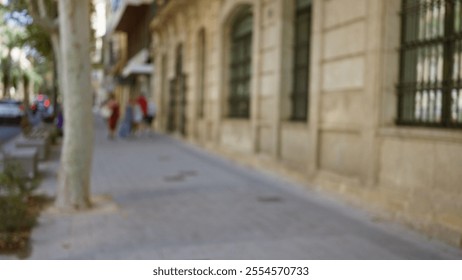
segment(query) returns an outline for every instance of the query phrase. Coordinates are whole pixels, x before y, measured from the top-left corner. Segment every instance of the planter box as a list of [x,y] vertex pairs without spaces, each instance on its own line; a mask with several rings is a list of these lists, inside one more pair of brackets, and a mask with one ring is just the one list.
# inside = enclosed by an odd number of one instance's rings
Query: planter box
[[13,167],[18,166],[24,171],[24,175],[29,178],[34,178],[37,176],[38,164],[38,153],[37,148],[22,148],[18,149],[9,149],[4,151],[4,168],[8,168],[9,166]]

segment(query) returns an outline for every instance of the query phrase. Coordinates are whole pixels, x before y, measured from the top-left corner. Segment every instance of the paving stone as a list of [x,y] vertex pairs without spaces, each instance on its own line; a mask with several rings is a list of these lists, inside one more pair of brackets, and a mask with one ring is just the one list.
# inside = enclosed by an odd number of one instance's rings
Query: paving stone
[[[33,249],[30,259],[462,259],[461,251],[425,237],[400,226],[386,221],[376,222],[367,214],[317,192],[275,176],[248,169],[167,136],[157,134],[152,137],[112,141],[105,138],[104,123],[97,119],[92,180],[92,193],[95,197],[102,196],[107,198],[106,207],[103,202],[95,210],[71,215],[61,215],[50,211],[43,213],[39,226],[33,231]],[[48,190],[57,184],[55,179],[48,182]],[[56,164],[48,168],[58,168]]]

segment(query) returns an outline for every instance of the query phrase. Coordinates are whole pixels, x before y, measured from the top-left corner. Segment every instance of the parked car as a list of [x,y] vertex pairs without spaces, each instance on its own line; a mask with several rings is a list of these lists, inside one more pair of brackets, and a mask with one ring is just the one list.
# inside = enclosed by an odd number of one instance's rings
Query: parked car
[[51,100],[45,95],[41,94],[40,93],[32,103],[31,106],[31,110],[34,114],[39,113],[42,119],[46,122],[51,122],[53,121],[54,111],[53,105],[51,104]]
[[0,124],[12,124],[19,125],[21,122],[22,118],[24,115],[24,109],[23,105],[21,101],[11,100],[7,99],[9,100],[0,100]]

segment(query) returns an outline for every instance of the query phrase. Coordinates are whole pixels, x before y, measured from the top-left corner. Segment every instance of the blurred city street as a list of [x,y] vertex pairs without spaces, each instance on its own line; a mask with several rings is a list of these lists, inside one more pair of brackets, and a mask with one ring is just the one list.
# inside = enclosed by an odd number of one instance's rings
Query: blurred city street
[[19,259],[274,259],[353,260],[462,259],[462,9],[462,0],[245,0],[36,0],[0,0],[0,243],[0,260]]
[[[33,231],[30,259],[462,259],[461,251],[384,221],[375,221],[371,216],[303,187],[271,175],[243,167],[168,136],[157,134],[151,137],[142,136],[128,140],[107,140],[104,122],[97,118],[92,179],[92,197],[95,203],[93,210],[71,214],[65,214],[50,209],[42,213],[38,226]],[[41,165],[45,177],[40,190],[53,196],[56,188],[56,172],[59,165],[57,158]],[[13,257],[0,255],[0,259]]]

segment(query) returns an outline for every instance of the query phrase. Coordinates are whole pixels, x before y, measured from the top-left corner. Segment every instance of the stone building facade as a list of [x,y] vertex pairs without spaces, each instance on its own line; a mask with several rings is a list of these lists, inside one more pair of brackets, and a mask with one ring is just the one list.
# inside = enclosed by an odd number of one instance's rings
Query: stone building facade
[[[458,246],[462,246],[462,132],[461,128],[462,96],[460,77],[456,77],[452,90],[452,108],[443,126],[441,112],[422,117],[431,104],[436,112],[448,98],[438,90],[425,97],[430,101],[423,102],[415,87],[412,97],[410,113],[413,123],[406,122],[406,112],[409,102],[402,90],[408,84],[400,73],[416,71],[448,75],[437,51],[425,71],[426,58],[412,66],[412,57],[403,59],[406,53],[403,33],[412,31],[406,24],[422,21],[451,16],[456,25],[451,30],[457,35],[452,49],[436,44],[435,50],[453,51],[454,56],[445,58],[444,63],[452,61],[455,67],[452,74],[462,76],[460,30],[461,1],[453,1],[453,7],[444,6],[448,1],[396,0],[172,0],[157,2],[161,6],[151,24],[154,60],[156,71],[153,77],[154,93],[158,106],[157,128],[178,135],[205,146],[219,147],[237,154],[268,160],[282,167],[298,172],[312,184],[341,195],[368,208],[378,209],[423,231]],[[442,21],[435,29],[447,31],[450,26]],[[442,2],[443,6],[433,7],[434,2]],[[431,44],[432,40],[422,40],[423,44]]]

